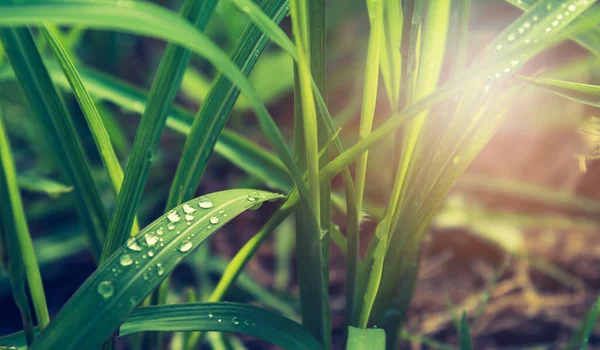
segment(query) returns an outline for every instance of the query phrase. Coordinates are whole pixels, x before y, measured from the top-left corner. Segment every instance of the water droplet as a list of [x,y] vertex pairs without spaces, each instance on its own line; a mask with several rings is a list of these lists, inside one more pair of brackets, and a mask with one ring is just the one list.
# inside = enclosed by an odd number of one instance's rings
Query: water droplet
[[158,242],[158,236],[155,235],[151,233],[149,233],[145,236],[145,240],[148,245],[148,246],[152,246]]
[[505,69],[504,67],[504,72],[507,73],[511,72],[510,71],[510,68],[506,67]]
[[194,212],[195,212],[196,209],[195,209],[191,206],[187,204],[184,204],[183,207],[183,209],[186,214],[190,214]]
[[495,75],[495,78],[501,78],[502,75],[499,73],[495,73],[494,77]]
[[507,37],[508,41],[513,41],[515,38],[515,34],[512,33]]
[[568,10],[572,12],[576,10],[576,6],[572,4],[573,5],[569,5],[568,8]]
[[222,319],[218,319],[217,322],[220,323],[222,322]]
[[517,60],[511,60],[511,65],[514,67],[518,65],[519,61]]
[[553,10],[552,9],[552,4],[550,3],[549,2],[546,6],[546,10],[549,11]]
[[529,29],[531,25],[530,22],[526,21],[528,22],[526,22],[523,24],[524,28],[528,29],[528,27]]
[[128,266],[132,264],[133,262],[133,261],[132,257],[128,254],[125,254],[121,256],[119,260],[121,266]]
[[171,221],[173,223],[180,221],[180,217],[176,211],[171,211],[173,212],[169,213],[168,217],[167,217],[169,221]]
[[545,32],[548,33],[552,31],[552,28],[549,27],[545,29]]
[[146,253],[145,255],[144,253],[142,256],[142,259],[146,259],[147,257]]
[[557,27],[560,23],[560,22],[556,20],[552,22],[552,26],[555,27]]
[[150,257],[153,257],[154,255],[154,253],[151,249],[148,253],[149,258]]
[[105,299],[111,298],[114,293],[114,286],[113,286],[111,281],[106,280],[99,283],[96,290],[97,290],[98,294],[102,296]]
[[188,213],[185,217],[186,221],[190,221],[194,220],[194,216],[189,214]]
[[524,42],[526,44],[528,44],[532,41],[529,39],[525,39]]
[[257,191],[253,191],[249,193],[247,197],[248,201],[253,202],[261,198],[258,192]]
[[208,197],[201,197],[199,201],[199,206],[200,208],[207,209],[212,208],[214,204],[213,204],[212,200]]
[[244,325],[248,326],[251,324],[246,320],[244,320]]
[[535,14],[532,18],[533,21],[537,21],[538,20],[538,16],[536,15]]
[[499,43],[496,47],[496,50],[501,50],[502,49],[502,45],[500,44]]
[[160,277],[161,276],[164,274],[164,266],[163,268],[162,264],[159,263],[155,266],[157,266],[157,273]]
[[142,249],[142,247],[137,243],[136,239],[132,237],[127,241],[127,245],[130,250],[137,251],[141,251]]
[[205,228],[208,230],[212,229],[212,225],[209,225]]
[[562,20],[564,17],[562,14],[558,14],[556,17],[558,20]]
[[232,323],[235,325],[238,325],[240,322],[238,318],[237,317],[233,317],[232,319]]
[[219,223],[219,221],[218,217],[214,216],[212,218],[211,216],[209,220],[211,224],[215,224]]
[[164,233],[163,229],[161,228],[160,228],[155,232],[159,235],[163,235]]
[[243,12],[247,13],[251,11],[250,10],[249,6],[244,6],[243,8]]
[[518,32],[521,34],[523,34],[525,31],[526,30],[522,27],[518,29]]
[[209,319],[212,319],[214,315],[211,313],[209,313],[208,316]]
[[170,224],[168,226],[168,230],[170,230],[170,231],[174,229],[176,227],[174,225]]
[[189,241],[188,242],[184,242],[180,247],[179,250],[182,252],[186,252],[190,250],[192,248],[193,244]]
[[453,164],[456,164],[454,165],[458,164],[459,160],[460,162],[460,156],[455,156],[453,159]]

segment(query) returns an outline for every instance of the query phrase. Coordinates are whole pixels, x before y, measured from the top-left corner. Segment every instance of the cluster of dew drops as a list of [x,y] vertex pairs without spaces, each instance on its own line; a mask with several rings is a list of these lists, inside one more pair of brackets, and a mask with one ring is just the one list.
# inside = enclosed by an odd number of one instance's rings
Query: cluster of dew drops
[[[244,320],[238,317],[232,317],[231,319],[231,323],[235,326],[241,325],[248,326],[256,326],[256,323],[248,321],[249,320]],[[223,323],[223,319],[221,318],[215,318],[215,317],[212,312],[207,315],[209,320],[216,320],[217,323]]]
[[[165,231],[165,227],[159,227],[156,231],[150,232],[140,237],[131,237],[127,242],[128,251],[124,252],[118,259],[119,266],[112,269],[113,276],[117,277],[123,272],[123,268],[131,266],[135,266],[136,270],[140,268],[140,261],[134,258],[133,254],[141,255],[142,260],[153,258],[157,251],[164,247],[163,238]],[[181,213],[176,210],[171,211],[167,216],[167,223],[166,230],[173,231],[178,235],[182,233],[179,228],[183,225],[190,226],[196,219],[194,215],[197,210],[204,210],[213,208],[214,204],[211,198],[207,196],[203,196],[198,200],[196,208],[195,201],[184,204]],[[105,299],[112,297],[115,291],[115,287],[113,281],[109,280],[104,280],[98,284],[96,289],[97,293]],[[164,275],[165,269],[161,262],[147,268],[142,277],[149,282]],[[244,201],[257,204],[251,205],[250,209],[254,210],[260,207],[261,203],[260,199],[266,196],[260,194],[256,191],[250,191]],[[217,214],[209,217],[206,230],[213,229],[213,225],[217,225],[223,220],[218,217],[226,218],[228,215],[224,210],[220,210]],[[195,237],[195,232],[188,239],[181,243],[177,249],[180,252],[185,253],[191,250],[193,246],[191,239]],[[136,303],[136,300],[131,300],[132,303]],[[143,251],[147,247],[147,251]]]
[[[579,6],[585,6],[589,4],[589,0],[577,0],[569,4],[565,2],[560,5],[562,9],[556,15],[544,30],[546,34],[550,33],[561,24],[564,19],[568,17],[577,10]],[[539,16],[535,14],[531,17],[531,21],[526,21],[514,32],[509,33],[506,38],[507,46],[516,42],[522,38],[524,44],[536,43],[540,40],[527,36],[526,34],[529,30],[537,25],[539,20]],[[510,61],[510,65],[492,75],[488,76],[488,82],[483,89],[488,92],[491,88],[494,81],[501,78],[509,73],[518,66],[523,56],[518,59],[513,59]],[[545,8],[547,12],[552,12],[554,8],[552,3],[548,3]],[[495,47],[495,51],[501,51],[504,47],[502,43],[498,43]],[[522,0],[517,0],[518,5],[522,3]]]

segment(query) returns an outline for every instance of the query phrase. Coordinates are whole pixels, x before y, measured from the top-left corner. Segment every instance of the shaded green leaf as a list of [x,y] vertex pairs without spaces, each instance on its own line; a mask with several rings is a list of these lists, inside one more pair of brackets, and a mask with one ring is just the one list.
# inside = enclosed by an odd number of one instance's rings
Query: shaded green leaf
[[264,201],[278,199],[280,195],[262,191],[235,189],[211,194],[185,203],[162,216],[145,228],[136,236],[129,239],[127,243],[119,249],[86,281],[41,334],[36,339],[31,349],[45,349],[57,347],[64,349],[88,349],[97,348],[126,318],[161,281],[188,255],[221,227],[246,209],[252,208]]
[[55,198],[63,194],[71,192],[73,190],[73,186],[68,186],[52,179],[40,177],[32,174],[25,175],[20,175],[17,177],[17,181],[21,189],[28,192],[39,193],[45,194],[51,197]]
[[120,335],[122,336],[142,331],[210,331],[229,332],[249,335],[282,347],[286,349],[301,349],[312,350],[321,348],[320,344],[299,324],[289,319],[259,307],[245,304],[220,302],[222,303],[196,303],[148,307],[137,309],[120,328]]
[[74,194],[77,210],[86,228],[93,254],[99,258],[103,239],[108,226],[108,219],[90,172],[91,168],[85,156],[76,130],[71,119],[46,70],[29,29],[23,28],[12,29],[2,28],[0,32],[0,36],[18,81],[40,126],[58,164],[68,183],[74,186]]

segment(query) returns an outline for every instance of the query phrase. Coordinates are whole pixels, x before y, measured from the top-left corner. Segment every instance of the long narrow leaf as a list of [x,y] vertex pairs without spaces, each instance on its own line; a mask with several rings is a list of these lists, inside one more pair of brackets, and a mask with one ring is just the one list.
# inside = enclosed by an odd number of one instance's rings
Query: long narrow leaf
[[[109,227],[102,254],[101,263],[105,261],[125,240],[134,220],[136,210],[141,197],[152,162],[152,158],[158,147],[158,142],[166,121],[167,116],[180,85],[185,70],[191,57],[191,52],[173,43],[169,43],[157,71],[142,118],[138,127],[126,169],[126,175],[123,181],[124,191],[119,192]],[[194,0],[186,0],[182,6],[181,17],[190,21],[202,31],[205,27],[216,5],[216,0],[207,1],[200,3]]]
[[229,332],[249,335],[282,347],[286,349],[301,349],[312,350],[321,348],[320,344],[302,326],[287,318],[259,307],[244,304],[220,302],[222,303],[194,303],[140,308],[136,310],[132,314],[120,328],[120,335],[122,336],[142,331],[210,331]]
[[90,241],[90,245],[95,256],[99,258],[103,239],[108,225],[106,213],[90,173],[90,167],[84,155],[82,147],[74,126],[62,101],[58,95],[42,61],[29,30],[24,28],[15,29],[0,29],[1,38],[14,71],[38,122],[44,131],[45,138],[53,152],[63,174],[73,187],[77,210],[86,228]]
[[[100,156],[116,194],[120,192],[123,179],[123,173],[121,166],[111,143],[109,135],[91,97],[84,85],[71,59],[53,30],[48,26],[43,26],[40,30],[49,44],[69,84],[86,120],[99,152]],[[136,221],[132,229],[132,234],[140,231]]]
[[157,219],[115,252],[80,288],[48,326],[36,339],[30,349],[93,349],[98,347],[125,319],[162,280],[189,254],[226,223],[247,209],[252,208],[264,201],[277,199],[282,196],[267,192],[237,189],[215,193],[185,203]]

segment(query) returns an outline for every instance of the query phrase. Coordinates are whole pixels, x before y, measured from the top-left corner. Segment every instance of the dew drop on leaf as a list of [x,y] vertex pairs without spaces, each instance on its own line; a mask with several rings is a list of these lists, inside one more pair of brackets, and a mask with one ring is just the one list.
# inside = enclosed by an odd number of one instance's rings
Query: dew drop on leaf
[[96,290],[97,290],[98,294],[102,296],[105,300],[113,296],[114,292],[114,286],[113,286],[111,281],[106,280],[99,283]]
[[218,217],[214,216],[211,216],[209,220],[211,224],[215,224],[219,223],[219,221]]
[[158,241],[158,237],[151,233],[149,233],[145,236],[145,240],[149,247],[157,243]]
[[121,266],[128,266],[132,264],[133,262],[133,261],[132,257],[128,254],[125,254],[121,256],[119,260]]
[[194,216],[189,214],[188,213],[185,217],[186,221],[190,221],[194,220]]
[[157,273],[160,277],[161,276],[164,274],[164,266],[163,268],[162,264],[159,263],[155,266],[157,266]]
[[261,198],[258,192],[257,191],[253,191],[249,193],[247,197],[248,201],[253,202]]
[[164,233],[163,229],[161,228],[160,228],[155,232],[159,235],[163,235]]
[[132,237],[127,242],[127,246],[130,250],[135,251],[141,251],[142,249],[142,247],[137,243],[136,239]]
[[232,323],[235,325],[238,325],[240,322],[238,318],[237,317],[233,317],[232,319]]
[[189,241],[182,244],[179,249],[181,252],[185,252],[189,251],[192,247],[192,243]]
[[170,222],[174,223],[180,221],[180,217],[176,211],[171,211],[173,212],[169,213],[168,217],[167,217]]
[[183,209],[186,214],[190,214],[194,212],[195,212],[196,209],[195,209],[191,206],[187,204],[184,204],[183,207]]
[[213,318],[213,314],[211,313],[209,313],[208,316],[209,319],[212,319]]
[[207,209],[214,207],[212,206],[214,205],[212,200],[208,197],[202,197],[201,199],[200,197],[199,204],[198,202],[200,208]]

